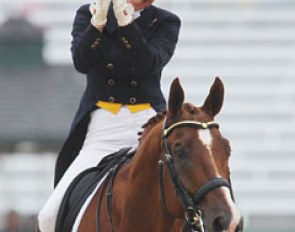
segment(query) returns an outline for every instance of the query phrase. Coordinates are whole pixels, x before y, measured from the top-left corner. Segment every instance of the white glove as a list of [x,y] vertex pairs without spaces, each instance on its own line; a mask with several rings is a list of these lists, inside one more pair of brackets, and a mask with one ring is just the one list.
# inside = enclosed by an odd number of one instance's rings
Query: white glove
[[107,14],[110,2],[110,0],[94,0],[90,5],[89,9],[92,15],[91,22],[91,24],[95,27],[100,27],[105,25],[107,21]]
[[113,8],[115,16],[117,20],[119,26],[125,26],[131,23],[132,21],[132,16],[134,12],[134,8],[132,4],[127,3],[127,1],[125,0],[113,0]]

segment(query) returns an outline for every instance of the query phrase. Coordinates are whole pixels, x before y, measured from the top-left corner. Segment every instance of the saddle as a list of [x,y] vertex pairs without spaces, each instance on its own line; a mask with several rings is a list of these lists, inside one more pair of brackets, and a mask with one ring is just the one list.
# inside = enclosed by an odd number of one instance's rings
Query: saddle
[[132,147],[122,148],[122,149],[103,158],[100,163],[96,166],[88,169],[82,172],[72,181],[67,190],[64,196],[60,206],[58,215],[56,223],[55,232],[71,232],[77,216],[88,197],[93,192],[97,185],[107,173],[119,164],[125,163],[131,159],[134,155],[135,151],[129,152]]

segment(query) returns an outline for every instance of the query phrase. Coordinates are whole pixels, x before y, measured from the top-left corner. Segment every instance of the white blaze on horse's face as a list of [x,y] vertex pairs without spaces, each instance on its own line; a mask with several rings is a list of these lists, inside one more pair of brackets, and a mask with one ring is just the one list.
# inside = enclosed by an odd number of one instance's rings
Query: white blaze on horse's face
[[234,232],[241,219],[241,215],[235,204],[232,199],[231,194],[229,189],[227,188],[222,187],[222,192],[224,193],[226,201],[231,211],[232,217],[232,219],[229,228],[228,232]]
[[[241,217],[240,213],[232,199],[231,194],[229,189],[224,187],[221,187],[222,192],[224,195],[224,197],[233,217],[228,230],[225,232],[234,232],[237,225],[239,224]],[[217,169],[214,158],[212,148],[213,139],[210,130],[199,130],[199,139],[208,150],[209,155],[211,160],[214,165],[216,176],[217,177],[221,177],[221,176]]]
[[199,137],[202,142],[208,149],[208,146],[211,150],[212,141],[212,137],[210,131],[211,130],[206,129],[208,130],[199,130]]
[[206,129],[202,130],[199,130],[199,138],[203,144],[207,149],[211,160],[214,165],[216,176],[216,177],[220,177],[220,174],[219,174],[217,169],[216,168],[215,160],[214,159],[212,149],[212,143],[213,141],[212,136],[210,132],[210,130]]

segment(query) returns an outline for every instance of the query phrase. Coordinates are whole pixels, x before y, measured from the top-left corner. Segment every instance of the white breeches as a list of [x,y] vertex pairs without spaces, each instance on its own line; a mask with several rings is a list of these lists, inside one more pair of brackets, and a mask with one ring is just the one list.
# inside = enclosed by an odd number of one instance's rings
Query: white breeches
[[135,147],[138,145],[138,137],[137,132],[141,131],[141,126],[151,117],[155,115],[155,111],[152,109],[141,111],[134,113],[130,113],[128,109],[123,106],[116,115],[102,109],[98,109],[92,112],[88,129],[84,143],[80,152],[76,158],[67,170],[56,187],[46,203],[38,215],[39,229],[43,232],[54,232],[56,219],[58,213],[59,207],[66,190],[73,179],[80,173],[86,169],[97,165],[101,160],[105,156],[119,150],[121,148],[130,146]]

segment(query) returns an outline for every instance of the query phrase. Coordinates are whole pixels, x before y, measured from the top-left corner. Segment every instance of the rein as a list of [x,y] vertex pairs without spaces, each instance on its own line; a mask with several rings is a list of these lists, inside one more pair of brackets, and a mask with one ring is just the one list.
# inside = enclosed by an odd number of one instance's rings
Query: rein
[[[162,142],[164,146],[165,150],[165,159],[169,175],[171,181],[176,194],[180,202],[185,213],[186,224],[184,231],[204,232],[203,220],[202,215],[202,211],[196,207],[205,196],[208,193],[216,188],[225,187],[229,188],[232,198],[233,198],[232,188],[230,182],[223,178],[218,178],[218,177],[210,179],[210,180],[194,192],[190,193],[186,190],[178,176],[177,172],[175,168],[172,155],[169,147],[167,143],[167,139],[174,129],[188,127],[199,129],[204,129],[219,128],[219,124],[215,122],[206,122],[208,123],[187,120],[175,123],[166,129],[166,117],[163,124],[162,135]],[[159,166],[159,176],[162,202],[167,213],[169,214],[166,204],[164,195],[163,180],[162,174],[163,164],[162,156],[158,162]]]

